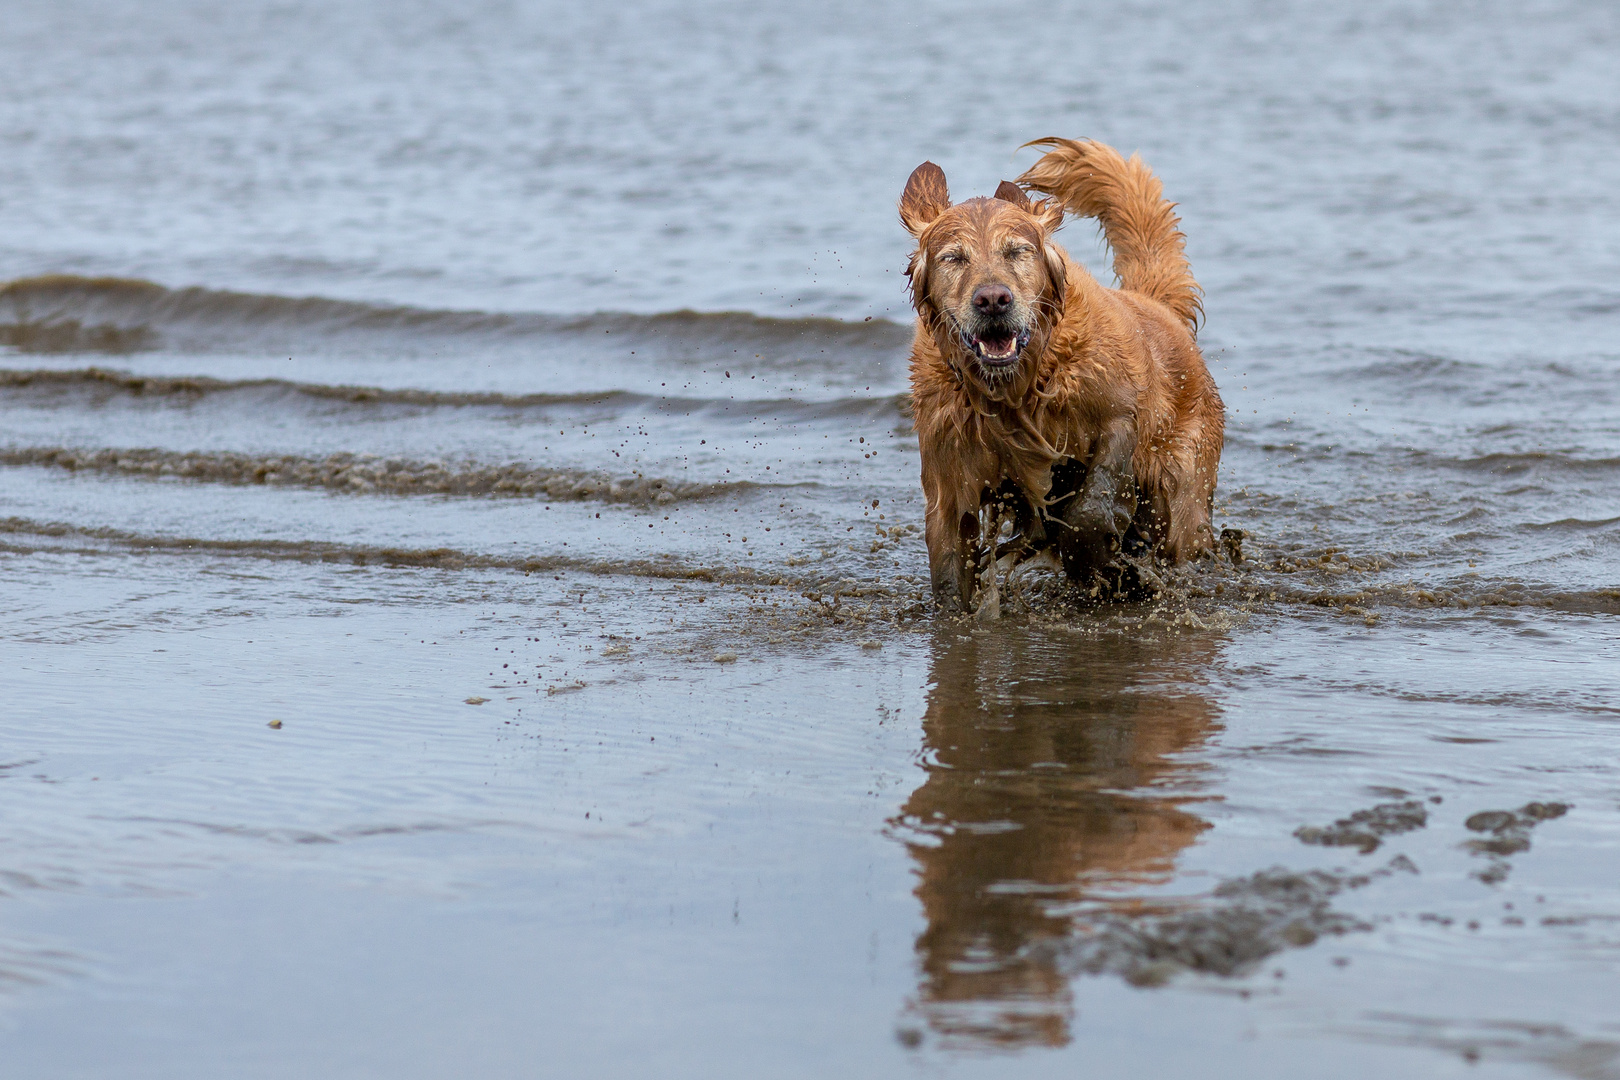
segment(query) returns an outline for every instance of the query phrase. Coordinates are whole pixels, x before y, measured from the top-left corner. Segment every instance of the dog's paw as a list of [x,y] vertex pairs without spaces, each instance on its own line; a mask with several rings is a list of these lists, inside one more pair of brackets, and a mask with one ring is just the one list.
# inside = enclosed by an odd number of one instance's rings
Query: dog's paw
[[1080,583],[1088,581],[1098,572],[1114,563],[1121,554],[1132,523],[1132,508],[1129,503],[1105,494],[1092,494],[1069,508],[1062,518],[1065,528],[1061,532],[1058,545],[1065,571],[1071,580]]
[[1108,493],[1078,500],[1064,515],[1064,521],[1074,532],[1082,534],[1093,534],[1117,539],[1123,536],[1132,523],[1134,507]]
[[945,581],[933,581],[933,597],[935,610],[941,614],[950,615],[964,614],[965,609],[961,599],[958,582],[953,579]]
[[1089,580],[1095,573],[1111,564],[1118,555],[1119,547],[1116,539],[1103,534],[1093,533],[1084,535],[1074,534],[1060,546],[1060,554],[1065,572],[1071,581],[1079,583]]
[[1140,602],[1150,600],[1162,593],[1165,587],[1165,582],[1149,561],[1121,560],[1105,568],[1097,574],[1098,594],[1115,601],[1128,602]]

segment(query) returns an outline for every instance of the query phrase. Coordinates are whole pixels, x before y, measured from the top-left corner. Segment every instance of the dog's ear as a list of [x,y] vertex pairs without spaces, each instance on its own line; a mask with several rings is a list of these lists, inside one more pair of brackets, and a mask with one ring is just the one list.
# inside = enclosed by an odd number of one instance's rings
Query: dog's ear
[[1067,271],[1065,258],[1061,249],[1048,237],[1043,246],[1043,259],[1051,286],[1054,305],[1060,312],[1066,297]]
[[999,184],[994,197],[999,200],[1007,202],[1027,212],[1032,211],[1032,206],[1025,192],[1014,183],[1004,180]]
[[920,245],[911,255],[905,272],[908,278],[914,308],[927,322],[932,323],[938,315],[932,300],[928,297],[930,263],[927,251]]
[[1057,199],[1044,199],[1032,203],[1030,210],[1043,232],[1042,255],[1052,290],[1052,301],[1055,313],[1060,317],[1066,295],[1067,267],[1065,256],[1061,248],[1053,241],[1052,234],[1063,222],[1064,208]]
[[915,169],[908,180],[899,203],[899,212],[902,223],[913,236],[919,236],[930,223],[951,206],[945,174],[941,168],[932,162],[924,162]]
[[[1043,232],[1048,237],[1062,225],[1065,211],[1063,205],[1056,199],[1043,199],[1030,203],[1026,202],[1026,209],[1035,217]],[[1004,182],[1003,186],[1009,186]],[[998,198],[1000,193],[998,188]]]

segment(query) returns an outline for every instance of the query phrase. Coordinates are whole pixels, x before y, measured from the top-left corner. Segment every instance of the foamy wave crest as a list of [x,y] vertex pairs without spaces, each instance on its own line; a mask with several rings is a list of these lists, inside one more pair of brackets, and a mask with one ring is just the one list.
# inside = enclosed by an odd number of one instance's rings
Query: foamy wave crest
[[267,485],[325,489],[341,493],[405,495],[430,494],[657,505],[737,495],[758,488],[796,485],[763,485],[748,481],[704,483],[675,481],[636,475],[614,477],[603,473],[518,464],[490,465],[462,462],[418,461],[341,453],[316,458],[293,455],[256,455],[226,452],[187,452],[148,448],[124,449],[83,449],[56,447],[14,447],[0,449],[0,465],[49,467],[154,479],[181,479],[238,485]]
[[192,287],[173,289],[146,280],[52,275],[15,280],[0,287],[0,343],[28,352],[86,352],[125,353],[158,347],[202,350],[339,339],[385,339],[407,333],[412,339],[490,338],[561,342],[576,348],[646,344],[664,353],[742,354],[769,362],[810,357],[826,352],[893,355],[905,349],[910,330],[882,319],[855,323],[827,318],[781,319],[740,312],[597,313],[573,315],[436,310],[322,298],[294,298]]
[[633,559],[594,558],[562,554],[500,555],[447,548],[406,548],[307,540],[244,539],[232,540],[141,533],[112,527],[88,526],[13,517],[0,518],[0,550],[19,552],[64,552],[93,555],[111,552],[182,556],[201,555],[367,566],[461,570],[508,570],[523,573],[566,571],[662,579],[795,587],[801,579],[769,568],[703,565],[668,556]]
[[476,391],[451,391],[307,383],[272,378],[232,380],[201,376],[146,375],[97,367],[73,369],[0,369],[0,390],[57,393],[82,391],[101,398],[122,395],[155,399],[237,395],[261,401],[290,396],[358,405],[403,405],[415,407],[489,407],[520,410],[594,405],[611,411],[691,414],[719,410],[735,418],[777,417],[784,421],[844,418],[883,420],[909,417],[909,394],[840,398],[824,401],[789,399],[722,399],[651,395],[623,390],[563,394],[543,393],[517,394]]

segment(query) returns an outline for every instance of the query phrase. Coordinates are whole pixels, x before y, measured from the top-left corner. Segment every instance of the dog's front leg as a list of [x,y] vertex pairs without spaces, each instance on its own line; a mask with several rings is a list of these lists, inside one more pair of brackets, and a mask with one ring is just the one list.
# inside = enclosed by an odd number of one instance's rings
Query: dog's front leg
[[[922,409],[919,413],[919,447],[922,458],[922,485],[926,502],[925,531],[934,596],[941,609],[972,612],[976,605],[980,575],[986,566],[979,518],[988,476],[994,476],[995,462],[981,447],[961,437],[959,431],[931,421],[933,415]],[[994,560],[994,540],[992,536],[989,558]]]
[[927,507],[925,526],[925,539],[929,557],[932,590],[937,605],[946,610],[954,609],[962,604],[962,559],[954,521],[945,521],[948,510],[931,498]]
[[952,500],[930,501],[925,524],[925,538],[929,554],[932,586],[936,602],[946,610],[973,611],[979,579],[983,569],[978,514],[959,508]]
[[1132,463],[1137,443],[1134,419],[1122,418],[1109,424],[1094,445],[1094,452],[1084,481],[1076,497],[1060,516],[1064,528],[1059,529],[1059,550],[1066,571],[1071,578],[1081,580],[1110,563],[1119,552],[1122,538],[1131,524],[1137,508],[1137,487]]

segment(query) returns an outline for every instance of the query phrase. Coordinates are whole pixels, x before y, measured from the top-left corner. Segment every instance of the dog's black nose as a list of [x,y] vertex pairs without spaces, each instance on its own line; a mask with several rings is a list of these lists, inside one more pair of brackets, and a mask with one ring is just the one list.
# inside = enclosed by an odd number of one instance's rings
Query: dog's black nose
[[1013,303],[1013,295],[1008,287],[998,284],[980,286],[972,295],[972,304],[980,313],[988,315],[1000,315],[1008,311]]

